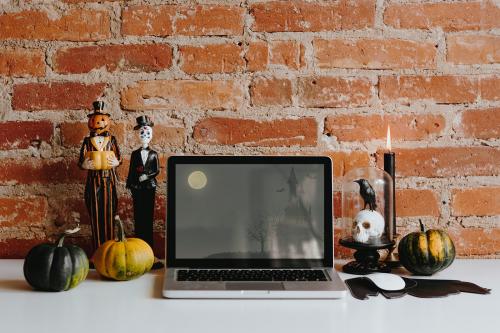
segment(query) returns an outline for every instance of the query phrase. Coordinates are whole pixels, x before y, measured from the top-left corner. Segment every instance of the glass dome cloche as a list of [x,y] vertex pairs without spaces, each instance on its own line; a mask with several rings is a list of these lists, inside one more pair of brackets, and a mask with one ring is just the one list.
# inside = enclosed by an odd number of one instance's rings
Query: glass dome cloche
[[348,273],[359,274],[367,274],[373,272],[387,272],[391,269],[379,261],[380,257],[377,250],[389,248],[394,245],[393,234],[393,179],[388,173],[381,169],[373,167],[351,169],[343,178],[341,198],[342,206],[342,216],[340,220],[341,234],[340,245],[357,250],[354,255],[356,261],[351,262],[344,266],[343,270]]

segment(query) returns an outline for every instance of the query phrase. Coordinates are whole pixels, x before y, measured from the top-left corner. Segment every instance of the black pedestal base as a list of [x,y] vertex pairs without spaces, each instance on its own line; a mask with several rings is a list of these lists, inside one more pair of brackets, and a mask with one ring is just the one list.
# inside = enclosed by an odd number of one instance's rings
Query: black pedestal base
[[355,261],[352,261],[343,266],[343,272],[351,274],[364,275],[376,272],[390,273],[391,268],[383,262],[379,262],[380,256],[377,250],[389,248],[394,245],[394,241],[378,242],[374,244],[368,244],[356,242],[350,238],[348,239],[342,239],[338,242],[343,246],[357,250],[354,254]]
[[[392,246],[393,247],[388,248],[388,253],[385,259],[384,258],[384,263],[392,269],[401,267],[401,264],[399,260],[399,255],[396,253],[393,252],[396,250],[396,245]],[[396,235],[395,238],[398,238],[399,236],[400,235]]]
[[376,250],[357,250],[354,255],[356,261],[352,261],[343,266],[343,272],[351,274],[364,275],[376,272],[380,272],[389,273],[392,269],[383,262],[379,262],[380,256]]

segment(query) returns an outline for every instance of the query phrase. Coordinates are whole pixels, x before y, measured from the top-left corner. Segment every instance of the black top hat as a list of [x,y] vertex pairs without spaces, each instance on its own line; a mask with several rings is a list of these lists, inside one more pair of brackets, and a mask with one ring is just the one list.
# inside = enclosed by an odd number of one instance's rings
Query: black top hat
[[93,104],[94,112],[87,115],[89,117],[96,115],[103,115],[110,116],[110,114],[102,112],[104,109],[104,102],[102,101],[94,101]]
[[137,125],[134,128],[134,130],[137,130],[143,126],[148,126],[153,127],[154,125],[154,124],[148,116],[144,115],[136,118]]

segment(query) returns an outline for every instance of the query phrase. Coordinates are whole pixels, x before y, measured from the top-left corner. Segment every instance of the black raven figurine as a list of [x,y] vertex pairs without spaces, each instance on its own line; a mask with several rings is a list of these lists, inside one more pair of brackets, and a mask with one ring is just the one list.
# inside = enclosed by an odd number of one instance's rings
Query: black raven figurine
[[370,184],[366,179],[360,179],[353,181],[359,184],[360,188],[359,192],[364,201],[364,210],[368,204],[371,211],[375,210],[377,208],[376,201],[376,195],[374,190]]

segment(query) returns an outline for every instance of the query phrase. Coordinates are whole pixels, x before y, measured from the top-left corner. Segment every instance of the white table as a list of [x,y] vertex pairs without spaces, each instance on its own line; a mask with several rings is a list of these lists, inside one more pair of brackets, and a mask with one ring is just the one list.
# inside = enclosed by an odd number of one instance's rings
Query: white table
[[[336,332],[376,333],[399,332],[441,332],[500,332],[500,260],[458,260],[449,268],[433,277],[441,279],[457,279],[476,283],[483,287],[494,289],[490,295],[459,294],[437,299],[420,299],[408,296],[399,299],[387,300],[381,296],[365,301],[356,300],[349,294],[345,299],[335,300],[168,300],[161,297],[162,272],[150,273],[136,280],[125,282],[102,281],[93,270],[84,282],[76,288],[67,292],[51,293],[33,291],[24,280],[22,270],[22,260],[0,260],[0,332],[9,333],[51,332],[92,333],[134,332],[138,333],[169,332],[173,333],[190,332],[250,333],[273,332],[281,333]],[[350,278],[345,274],[341,274],[343,279]]]

